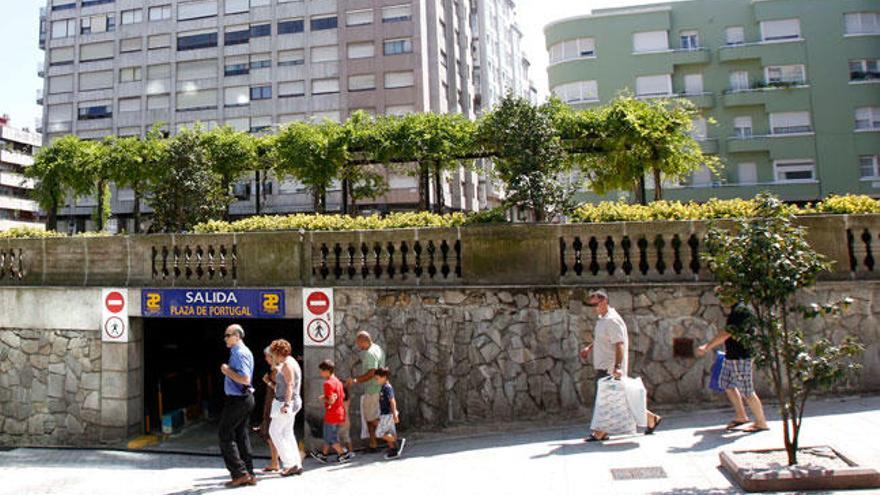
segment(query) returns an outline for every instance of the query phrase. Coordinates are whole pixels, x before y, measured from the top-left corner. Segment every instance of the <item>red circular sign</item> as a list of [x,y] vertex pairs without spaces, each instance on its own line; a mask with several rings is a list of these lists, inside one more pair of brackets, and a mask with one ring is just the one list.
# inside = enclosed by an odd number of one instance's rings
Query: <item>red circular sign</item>
[[307,297],[306,306],[310,312],[315,315],[321,315],[328,311],[330,306],[330,302],[328,296],[322,292],[313,292]]
[[121,293],[117,291],[113,291],[108,294],[105,300],[105,305],[108,311],[112,313],[117,313],[123,310],[124,306],[124,299]]

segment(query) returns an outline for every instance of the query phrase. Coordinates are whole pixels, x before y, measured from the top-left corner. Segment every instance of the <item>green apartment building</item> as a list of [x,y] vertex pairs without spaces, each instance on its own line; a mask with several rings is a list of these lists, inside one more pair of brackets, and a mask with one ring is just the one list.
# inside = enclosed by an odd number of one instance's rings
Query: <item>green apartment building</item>
[[703,113],[693,130],[705,151],[719,156],[725,167],[716,176],[704,168],[682,184],[667,185],[664,198],[704,200],[711,198],[749,197],[766,189],[789,201],[811,201],[833,194],[856,193],[880,196],[880,0],[692,0],[595,11],[590,15],[558,20],[545,27],[546,45],[551,57],[548,73],[551,92],[579,109],[604,104],[626,89],[641,98],[673,97],[690,99]]

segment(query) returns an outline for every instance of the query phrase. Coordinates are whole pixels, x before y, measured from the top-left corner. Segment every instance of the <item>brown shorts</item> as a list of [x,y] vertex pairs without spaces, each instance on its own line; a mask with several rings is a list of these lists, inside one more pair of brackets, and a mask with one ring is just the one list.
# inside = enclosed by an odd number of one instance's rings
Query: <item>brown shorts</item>
[[363,394],[362,409],[361,413],[365,421],[369,422],[378,421],[380,415],[379,400],[380,393],[374,394]]

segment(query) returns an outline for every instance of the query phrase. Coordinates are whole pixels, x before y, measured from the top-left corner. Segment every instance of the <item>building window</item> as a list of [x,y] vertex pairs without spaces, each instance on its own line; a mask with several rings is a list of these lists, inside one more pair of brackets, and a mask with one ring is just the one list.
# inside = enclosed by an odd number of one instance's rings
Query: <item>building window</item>
[[81,28],[79,33],[83,34],[89,34],[115,31],[115,20],[114,16],[101,14],[103,15],[88,16],[81,19],[80,24]]
[[217,89],[200,89],[202,90],[177,92],[177,112],[216,109],[217,105]]
[[78,120],[90,120],[108,118],[112,117],[113,113],[111,104],[100,104],[96,105],[91,103],[80,104],[78,108]]
[[250,37],[253,38],[264,37],[271,36],[271,24],[262,24],[258,25],[254,25],[250,27]]
[[162,5],[162,6],[149,7],[148,15],[149,21],[156,21],[167,20],[171,18],[172,9],[171,5]]
[[792,112],[770,113],[770,126],[772,135],[799,134],[812,132],[809,112],[799,111],[801,112]]
[[578,39],[568,40],[552,45],[550,49],[550,63],[555,63],[567,60],[571,60],[581,58],[588,58],[595,57],[595,38],[580,38]]
[[855,109],[855,130],[880,130],[880,107],[861,107]]
[[752,116],[740,116],[734,118],[734,136],[739,139],[747,139],[753,137],[753,131]]
[[758,181],[757,164],[753,162],[738,163],[738,184],[745,185],[756,184]]
[[359,75],[349,76],[348,83],[348,87],[349,91],[358,91],[371,90],[375,89],[375,74],[365,74],[363,75]]
[[217,0],[199,0],[178,4],[178,14],[177,21],[204,18],[217,16],[218,12]]
[[60,11],[64,10],[75,9],[77,5],[75,1],[68,3],[61,3],[61,0],[58,0],[58,4],[53,3],[51,10],[53,11]]
[[280,82],[278,86],[278,98],[295,97],[305,96],[305,84],[302,80],[298,81]]
[[257,100],[272,99],[272,85],[265,85],[263,86],[250,87],[250,98],[252,101]]
[[785,20],[762,21],[760,25],[762,37],[762,42],[775,41],[796,40],[801,38],[800,25],[799,19],[783,19]]
[[241,56],[239,57],[227,57],[225,61],[224,70],[224,76],[244,75],[249,74],[249,59],[245,56]]
[[283,50],[278,52],[278,67],[289,66],[296,66],[304,64],[304,49],[295,49],[293,50]]
[[224,45],[229,46],[248,43],[251,35],[250,28],[247,26],[234,26],[232,27],[227,27],[224,33]]
[[696,50],[700,48],[699,39],[699,35],[698,31],[692,30],[682,31],[680,34],[680,48],[683,50]]
[[396,88],[409,87],[414,85],[414,75],[413,71],[402,71],[400,72],[389,72],[385,74],[385,88]]
[[81,7],[84,8],[105,4],[110,4],[115,2],[115,0],[83,0],[81,3]]
[[804,65],[786,65],[784,66],[769,66],[765,68],[766,83],[771,86],[787,85],[792,84],[806,84],[805,68]]
[[880,61],[877,59],[858,59],[849,61],[850,79],[852,81],[861,81],[876,80],[880,79]]
[[402,38],[404,39],[385,40],[384,45],[384,55],[394,55],[407,53],[411,53],[413,49],[412,44],[412,40],[409,38]]
[[859,160],[860,178],[865,179],[874,179],[872,180],[880,179],[880,155],[860,155]]
[[633,34],[633,52],[638,53],[665,51],[669,51],[668,36],[667,31],[651,31],[649,32],[641,32]]
[[743,26],[731,26],[726,28],[725,33],[725,39],[726,45],[731,46],[741,45],[745,43],[745,32]]
[[[347,47],[347,55],[349,59],[369,58],[375,56],[375,48],[374,43],[371,41],[367,42],[349,43]],[[314,58],[314,52],[313,55],[313,62]]]
[[188,34],[178,35],[177,44],[177,51],[181,51],[204,48],[217,47],[218,43],[218,36],[216,32],[208,32],[206,33]]
[[139,112],[141,109],[141,97],[134,97],[132,98],[120,98],[118,101],[118,108],[120,113],[125,112]]
[[141,51],[143,47],[143,38],[138,37],[134,38],[129,38],[120,40],[120,53],[134,52]]
[[232,14],[248,12],[250,7],[249,0],[224,0],[224,13],[228,15],[228,14]]
[[141,67],[130,67],[119,69],[119,82],[127,82],[140,81],[142,77]]
[[79,73],[79,83],[78,90],[81,92],[102,89],[112,88],[114,79],[112,70],[105,71],[85,72]]
[[312,81],[312,95],[326,94],[339,93],[339,79],[316,79]]
[[311,63],[317,63],[337,61],[338,59],[338,50],[337,46],[320,46],[311,48]]
[[162,110],[170,108],[170,96],[166,94],[161,95],[152,95],[147,97],[147,110]]
[[250,100],[250,89],[246,86],[239,87],[228,87],[224,89],[224,106],[229,107],[244,106],[249,104]]
[[848,13],[844,15],[845,23],[845,33],[848,35],[873,34],[880,34],[880,12],[859,12],[857,13]]
[[557,95],[561,100],[567,103],[585,102],[592,101],[598,101],[598,94],[597,81],[581,81],[560,85],[553,88],[553,93]]
[[73,75],[64,75],[62,76],[54,76],[49,78],[49,94],[56,94],[73,92]]
[[815,164],[813,160],[804,159],[806,160],[779,160],[774,162],[774,176],[776,182],[783,183],[810,182],[814,181],[814,176]]
[[664,75],[645,76],[637,77],[636,82],[636,92],[637,96],[642,97],[671,96],[672,94],[671,74],[662,74]]
[[249,66],[251,71],[268,68],[271,68],[272,62],[270,53],[263,53],[259,54],[254,54],[250,55],[250,62]]
[[366,10],[350,11],[346,13],[346,26],[355,26],[373,24],[373,9],[368,9]]
[[148,36],[148,50],[152,50],[165,48],[169,48],[171,45],[171,38],[170,34],[159,34],[155,35]]
[[51,39],[57,39],[76,36],[76,19],[65,19],[67,20],[53,21],[51,24]]
[[135,24],[143,21],[143,9],[133,9],[131,10],[125,10],[121,12],[121,25]]
[[114,42],[112,41],[80,45],[80,62],[104,60],[112,59],[114,56]]
[[411,5],[405,4],[407,5],[402,5],[383,7],[382,16],[383,23],[388,23],[408,21],[412,19]]
[[730,73],[730,83],[732,92],[745,91],[749,90],[750,86],[749,75],[747,71],[734,71]]
[[177,63],[176,77],[178,81],[191,81],[207,79],[212,79],[217,77],[217,59],[209,59],[181,62]]
[[304,21],[301,19],[291,20],[283,21],[279,22],[277,28],[279,35],[284,34],[289,34],[300,33],[304,32]]
[[685,95],[701,95],[704,91],[703,78],[703,74],[688,74],[684,76]]
[[338,27],[337,16],[330,16],[328,17],[312,17],[310,20],[310,27],[311,31],[335,29]]

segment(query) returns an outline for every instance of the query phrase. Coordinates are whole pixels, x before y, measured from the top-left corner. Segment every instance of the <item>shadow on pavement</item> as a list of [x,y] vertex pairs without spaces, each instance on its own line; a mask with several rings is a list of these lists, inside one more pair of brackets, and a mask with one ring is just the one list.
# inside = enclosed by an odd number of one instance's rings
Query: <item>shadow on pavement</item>
[[640,444],[633,441],[617,442],[613,441],[602,443],[588,443],[581,440],[573,443],[568,443],[550,444],[554,448],[546,453],[531,456],[530,459],[538,459],[545,458],[556,455],[566,456],[594,452],[618,452],[630,450],[638,448]]

